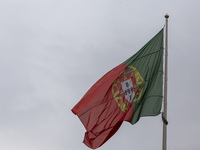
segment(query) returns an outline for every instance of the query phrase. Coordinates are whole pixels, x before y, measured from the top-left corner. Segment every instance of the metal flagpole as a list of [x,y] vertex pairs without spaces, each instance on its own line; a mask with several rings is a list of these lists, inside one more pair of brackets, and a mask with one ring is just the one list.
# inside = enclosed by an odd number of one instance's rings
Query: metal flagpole
[[169,15],[167,14],[165,15],[166,21],[166,31],[165,36],[166,34],[165,41],[165,70],[164,85],[164,107],[162,115],[163,123],[163,149],[161,150],[167,150],[167,123],[168,125],[167,116],[167,83],[168,77],[167,79],[168,71],[167,73],[168,65],[167,67],[168,63],[168,21]]

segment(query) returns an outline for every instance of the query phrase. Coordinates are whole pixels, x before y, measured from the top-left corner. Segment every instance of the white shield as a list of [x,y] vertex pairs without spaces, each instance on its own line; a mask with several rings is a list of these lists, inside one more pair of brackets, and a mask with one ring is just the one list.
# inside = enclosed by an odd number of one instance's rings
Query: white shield
[[127,101],[131,103],[135,96],[135,94],[132,81],[131,79],[128,79],[122,82],[121,83],[123,91],[124,91],[125,97],[127,100]]

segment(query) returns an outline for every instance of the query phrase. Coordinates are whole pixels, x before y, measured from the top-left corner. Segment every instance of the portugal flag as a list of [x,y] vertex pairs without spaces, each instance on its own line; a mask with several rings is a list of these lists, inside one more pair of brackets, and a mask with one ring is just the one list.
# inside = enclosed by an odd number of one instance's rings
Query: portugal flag
[[138,121],[140,117],[147,116],[155,116],[159,114],[161,109],[162,102],[163,74],[163,29],[156,35],[135,54],[121,64],[114,68],[97,81],[88,91],[83,97],[74,107],[72,110],[73,113],[77,115],[83,124],[86,130],[85,136],[83,141],[89,148],[95,149],[99,147],[107,141],[110,137],[114,135],[121,125],[123,121],[127,121],[134,125]]

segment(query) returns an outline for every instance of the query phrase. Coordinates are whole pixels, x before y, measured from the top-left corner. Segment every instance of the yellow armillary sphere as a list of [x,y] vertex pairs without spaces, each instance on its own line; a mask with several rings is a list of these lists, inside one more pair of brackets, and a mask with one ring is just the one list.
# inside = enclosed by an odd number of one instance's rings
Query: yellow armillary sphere
[[136,68],[132,66],[128,66],[129,70],[130,69],[132,70],[128,72],[124,71],[113,83],[112,88],[112,93],[114,98],[121,110],[125,113],[129,108],[131,103],[137,101],[141,98],[143,91],[144,80],[137,69]]

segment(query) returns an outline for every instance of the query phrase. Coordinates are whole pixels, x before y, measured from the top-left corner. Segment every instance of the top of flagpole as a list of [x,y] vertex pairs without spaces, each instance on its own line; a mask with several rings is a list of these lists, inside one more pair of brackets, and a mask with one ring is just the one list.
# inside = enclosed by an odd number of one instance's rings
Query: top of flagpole
[[165,18],[168,19],[169,17],[168,13],[167,15],[166,13]]

